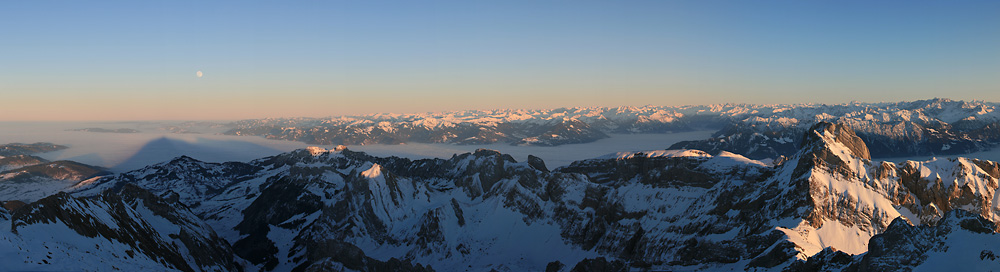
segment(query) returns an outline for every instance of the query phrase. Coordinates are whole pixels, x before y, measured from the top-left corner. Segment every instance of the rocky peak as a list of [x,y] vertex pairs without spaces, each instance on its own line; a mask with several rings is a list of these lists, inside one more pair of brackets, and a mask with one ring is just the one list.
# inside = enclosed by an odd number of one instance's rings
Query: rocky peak
[[870,160],[871,158],[868,148],[862,139],[857,136],[853,129],[843,124],[824,122],[819,122],[811,127],[804,136],[802,142],[804,147],[808,147],[812,145],[829,145],[835,143],[840,143],[850,151],[853,155],[863,159]]
[[481,157],[496,156],[502,155],[500,152],[495,150],[481,148],[474,151],[473,156],[477,157]]
[[548,168],[546,166],[544,161],[540,158],[532,155],[528,155],[527,162],[531,167],[537,170],[544,172],[549,172]]
[[12,212],[16,210],[21,207],[25,206],[27,203],[17,200],[12,200],[8,201],[3,201],[2,204],[3,209],[7,210],[8,212]]
[[188,170],[193,171],[209,168],[211,163],[207,163],[191,157],[182,155],[171,160],[167,162],[153,165],[146,167],[149,168],[151,167],[156,168],[161,171],[168,169],[171,171],[181,171],[179,170],[188,171]]
[[306,151],[310,153],[313,156],[315,156],[327,153],[333,151],[340,151],[347,148],[340,144],[337,148],[340,150],[328,150],[321,147],[314,146],[310,146],[306,148]]
[[375,163],[369,169],[362,172],[361,175],[362,176],[370,179],[374,179],[380,176],[382,176],[382,168],[379,164]]
[[184,155],[177,157],[169,162],[174,164],[181,163],[185,163],[189,164],[194,163],[201,163],[202,161],[193,158],[185,155]]
[[455,181],[455,185],[464,189],[471,199],[481,196],[489,190],[502,179],[526,175],[533,175],[535,170],[527,167],[521,168],[516,167],[517,162],[513,157],[508,154],[503,154],[495,150],[483,149],[479,149],[472,153],[467,153],[458,155],[451,158],[447,164],[454,166],[450,175],[459,179]]
[[870,163],[870,154],[864,142],[846,125],[826,122],[818,122],[803,134],[802,143],[799,153],[793,158],[798,162],[794,167],[793,178],[802,178],[804,174],[820,170],[827,173],[834,174],[838,177],[849,179],[864,176],[863,166]]

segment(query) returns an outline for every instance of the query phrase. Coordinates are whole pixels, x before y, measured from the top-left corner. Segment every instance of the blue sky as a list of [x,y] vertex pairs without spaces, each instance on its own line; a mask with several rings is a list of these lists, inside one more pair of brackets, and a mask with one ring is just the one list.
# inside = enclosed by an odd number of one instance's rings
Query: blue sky
[[229,119],[502,108],[547,108],[577,106],[664,105],[727,103],[841,103],[854,100],[876,102],[948,97],[954,99],[1000,101],[1000,1],[305,1],[296,3],[197,1],[6,1],[0,11],[0,89],[2,96],[16,102],[0,106],[0,120],[48,120]]

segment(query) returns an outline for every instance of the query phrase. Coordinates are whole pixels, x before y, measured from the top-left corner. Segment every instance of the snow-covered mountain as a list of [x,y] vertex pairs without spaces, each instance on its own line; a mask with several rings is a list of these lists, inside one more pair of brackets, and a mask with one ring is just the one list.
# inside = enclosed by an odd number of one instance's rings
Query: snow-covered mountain
[[28,155],[17,155],[13,156],[0,158],[0,181],[0,201],[16,200],[26,202],[31,202],[61,191],[70,189],[80,182],[101,176],[111,174],[102,168],[92,166],[70,161],[59,161],[49,162],[41,158]]
[[65,193],[59,193],[18,208],[11,214],[6,210],[0,211],[0,223],[10,226],[10,231],[0,232],[0,255],[4,259],[2,270],[25,271],[47,270],[102,271],[120,270],[129,271],[242,271],[243,267],[234,255],[230,244],[219,238],[209,226],[176,201],[164,200],[132,184],[124,184],[120,187],[89,198],[78,198]]
[[855,130],[861,138],[869,142],[873,157],[889,157],[944,154],[963,154],[990,148],[1000,142],[1000,116],[996,104],[977,101],[968,102],[943,99],[932,99],[909,102],[885,103],[851,103],[835,105],[815,104],[783,105],[757,105],[737,104],[667,107],[654,106],[605,108],[564,108],[549,110],[504,110],[470,111],[417,114],[380,114],[326,118],[295,118],[246,120],[233,123],[234,128],[225,133],[232,135],[259,135],[273,139],[293,140],[325,145],[396,144],[409,142],[432,143],[479,144],[502,142],[521,145],[554,145],[591,142],[613,133],[659,133],[689,131],[697,129],[720,129],[712,139],[674,144],[670,149],[699,149],[713,154],[726,151],[757,159],[790,156],[797,152],[802,134],[816,122],[835,122],[844,124]]
[[[283,271],[342,270],[379,271],[482,271],[643,269],[684,270],[780,270],[785,269],[868,270],[900,265],[911,267],[937,267],[952,257],[980,267],[1000,268],[995,249],[987,244],[965,245],[966,241],[996,239],[999,205],[994,201],[1000,164],[968,158],[898,163],[872,161],[868,145],[848,125],[821,122],[809,128],[800,136],[801,148],[786,159],[769,164],[732,153],[711,154],[696,150],[667,150],[617,153],[578,162],[552,171],[536,156],[523,163],[497,151],[481,150],[444,159],[412,160],[394,157],[375,157],[341,148],[333,150],[311,148],[242,163],[207,163],[184,157],[122,174],[80,182],[67,194],[46,198],[74,204],[31,204],[14,210],[11,223],[17,232],[3,238],[13,244],[54,243],[77,236],[52,237],[19,231],[42,223],[18,217],[43,207],[65,217],[64,222],[115,229],[110,222],[148,222],[150,237],[172,238],[178,224],[197,230],[212,229],[221,242],[205,242],[221,254],[231,247],[232,258],[213,257],[226,263],[244,263],[247,270]],[[183,224],[171,219],[169,224],[144,212],[127,213],[131,219],[102,219],[100,211],[73,212],[81,207],[100,208],[125,191],[144,191],[173,206],[159,206],[162,211],[190,212]],[[169,269],[230,270],[170,256],[184,249],[165,246],[128,265]],[[200,233],[201,241],[215,241],[210,231],[190,231]],[[96,249],[76,254],[83,256],[106,254]],[[101,232],[77,231],[82,235],[115,235]],[[76,249],[94,247],[73,244]]]
[[857,135],[868,143],[872,156],[878,158],[925,155],[951,155],[964,154],[991,148],[1000,143],[1000,114],[996,110],[996,103],[955,101],[944,99],[934,99],[909,102],[887,103],[853,103],[838,105],[779,106],[753,114],[738,116],[732,122],[708,140],[675,143],[671,149],[686,148],[703,150],[711,153],[726,151],[742,154],[752,158],[777,158],[795,153],[801,145],[799,136],[816,122],[835,122],[851,127]]
[[40,142],[32,144],[13,143],[0,145],[0,201],[16,201],[16,203],[32,202],[61,191],[67,190],[78,183],[87,179],[110,174],[102,168],[65,160],[51,162],[45,159],[31,155],[34,154],[48,152],[69,148],[65,146]]

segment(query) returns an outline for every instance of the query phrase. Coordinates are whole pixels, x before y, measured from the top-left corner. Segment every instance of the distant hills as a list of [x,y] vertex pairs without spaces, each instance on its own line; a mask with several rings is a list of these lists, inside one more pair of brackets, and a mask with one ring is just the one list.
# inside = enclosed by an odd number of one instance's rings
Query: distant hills
[[13,153],[17,155],[0,156],[0,200],[5,201],[13,200],[30,202],[59,191],[66,190],[84,180],[104,175],[112,174],[103,168],[65,160],[51,162],[45,159],[28,154],[42,153],[68,148],[64,146],[47,143],[36,143],[34,144],[8,144],[0,146],[0,148],[7,147],[8,154]]
[[480,144],[501,143],[548,146],[595,141],[616,133],[663,133],[710,129],[719,131],[710,139],[677,143],[671,149],[700,149],[714,154],[724,150],[756,159],[775,158],[792,155],[801,144],[800,137],[810,126],[818,122],[838,122],[856,131],[858,136],[870,142],[872,156],[877,158],[907,156],[962,154],[988,149],[1000,142],[1000,114],[995,103],[955,101],[947,99],[931,99],[910,102],[778,105],[735,104],[669,107],[565,108],[546,110],[500,110],[470,111],[418,114],[380,114],[326,118],[287,118],[244,120],[230,124],[233,128],[223,133],[230,135],[249,135],[327,145],[397,144],[410,142],[425,143]]
[[5,156],[28,155],[39,153],[50,152],[69,148],[66,146],[48,143],[39,142],[31,144],[15,143],[4,144],[0,145],[0,156]]
[[79,131],[86,132],[107,133],[139,133],[140,131],[138,130],[127,128],[110,129],[104,128],[81,128],[77,129],[70,129],[67,131]]

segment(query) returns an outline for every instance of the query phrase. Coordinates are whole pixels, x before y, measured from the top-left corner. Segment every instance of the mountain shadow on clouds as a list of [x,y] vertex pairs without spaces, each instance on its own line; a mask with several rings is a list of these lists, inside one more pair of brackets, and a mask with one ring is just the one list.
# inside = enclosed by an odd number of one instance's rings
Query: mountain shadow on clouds
[[109,168],[115,172],[122,172],[144,167],[148,165],[171,160],[173,158],[181,156],[188,156],[200,160],[208,162],[246,161],[280,153],[280,150],[245,141],[198,138],[193,142],[165,137],[161,137],[147,143],[132,156],[120,163]]
[[[105,159],[100,154],[96,153],[87,153],[89,154],[84,154],[65,158],[61,160],[65,160],[84,163],[92,165],[102,166],[107,163]],[[51,158],[59,158],[57,154],[56,156],[51,156]]]

